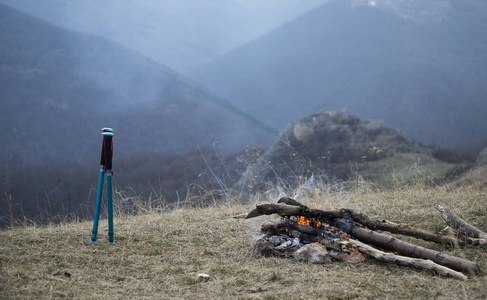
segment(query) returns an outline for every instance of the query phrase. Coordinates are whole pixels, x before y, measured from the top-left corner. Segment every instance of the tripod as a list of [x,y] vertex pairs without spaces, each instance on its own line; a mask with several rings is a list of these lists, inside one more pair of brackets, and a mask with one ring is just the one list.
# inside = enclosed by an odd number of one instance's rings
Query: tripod
[[112,138],[114,135],[112,128],[103,128],[102,130],[103,140],[101,156],[101,163],[99,181],[93,227],[91,240],[90,244],[97,244],[96,238],[97,238],[99,216],[100,210],[103,187],[104,178],[104,174],[107,173],[107,187],[108,209],[108,236],[109,244],[115,244],[113,236],[114,235],[113,226],[113,210],[112,187],[112,178],[113,174],[112,167],[112,163],[113,149]]

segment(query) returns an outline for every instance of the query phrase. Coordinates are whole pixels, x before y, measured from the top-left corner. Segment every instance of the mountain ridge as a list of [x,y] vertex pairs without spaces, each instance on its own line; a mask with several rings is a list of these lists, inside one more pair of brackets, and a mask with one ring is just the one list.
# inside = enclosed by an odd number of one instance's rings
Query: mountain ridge
[[[1,87],[2,144],[20,161],[55,163],[58,159],[66,160],[70,151],[59,151],[48,155],[49,159],[38,157],[40,152],[61,144],[80,153],[76,161],[81,162],[88,157],[93,150],[99,147],[98,142],[90,142],[90,136],[97,136],[100,128],[110,126],[122,134],[118,138],[122,146],[120,155],[125,156],[133,154],[135,148],[162,153],[188,151],[189,144],[185,146],[177,144],[182,141],[190,142],[194,147],[198,144],[211,144],[218,139],[227,147],[239,147],[268,140],[269,130],[255,119],[241,112],[225,100],[212,95],[206,89],[171,70],[131,50],[99,37],[68,31],[14,10],[4,5],[0,5],[2,17],[0,24],[3,33],[0,47]],[[152,138],[153,146],[147,146],[145,142],[137,142],[143,135],[136,132],[149,130],[152,136],[159,137],[162,141]],[[152,119],[151,126],[143,125]],[[79,148],[75,144],[91,146]],[[62,138],[64,129],[69,132]],[[36,157],[27,158],[31,153]]]
[[485,19],[480,18],[486,10],[476,8],[486,6],[477,1],[469,1],[465,4],[457,1],[449,1],[452,7],[443,21],[413,21],[387,9],[368,5],[353,5],[354,1],[331,1],[268,34],[225,55],[204,67],[193,76],[216,93],[232,101],[239,107],[281,130],[290,122],[319,110],[338,110],[345,108],[351,113],[366,119],[383,119],[387,125],[404,131],[418,141],[448,145],[456,145],[486,137],[481,128],[487,125],[484,116],[487,110],[483,96],[487,93],[484,83],[487,77],[483,70],[487,64],[487,29]]

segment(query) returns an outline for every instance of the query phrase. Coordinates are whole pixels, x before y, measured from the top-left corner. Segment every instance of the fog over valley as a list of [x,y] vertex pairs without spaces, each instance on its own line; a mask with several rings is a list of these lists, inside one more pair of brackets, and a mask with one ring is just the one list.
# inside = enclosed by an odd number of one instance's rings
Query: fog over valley
[[455,146],[485,137],[487,80],[485,65],[487,58],[487,23],[486,14],[487,4],[481,1],[414,1],[332,1],[282,26],[274,31],[216,59],[199,70],[194,76],[212,90],[231,101],[241,109],[261,119],[279,130],[297,118],[304,117],[322,109],[334,111],[344,108],[350,113],[365,119],[380,119],[390,126],[401,130],[421,142]]
[[305,1],[287,0],[250,1],[232,0],[213,0],[209,1],[189,0],[182,1],[158,0],[127,1],[107,0],[102,2],[94,0],[73,1],[53,0],[36,1],[32,0],[1,0],[0,2],[67,29],[89,33],[107,38],[130,48],[178,71],[184,73],[212,60],[222,54],[260,36],[307,11],[327,1],[325,0],[309,0]]

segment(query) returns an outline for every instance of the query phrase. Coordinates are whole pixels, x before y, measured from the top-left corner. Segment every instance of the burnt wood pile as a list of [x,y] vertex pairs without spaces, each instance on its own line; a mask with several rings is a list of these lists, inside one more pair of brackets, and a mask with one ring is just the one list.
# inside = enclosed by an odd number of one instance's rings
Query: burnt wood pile
[[259,205],[247,215],[246,219],[264,215],[278,214],[282,217],[280,222],[265,222],[261,227],[264,236],[255,243],[255,251],[266,256],[294,257],[298,260],[308,261],[312,263],[326,263],[334,259],[343,260],[349,262],[361,262],[368,256],[377,260],[420,269],[430,270],[439,275],[452,277],[463,280],[467,279],[467,275],[475,275],[480,274],[480,269],[476,263],[400,240],[397,236],[401,235],[413,237],[441,244],[468,247],[480,247],[487,248],[487,234],[456,216],[451,210],[440,204],[434,205],[449,226],[458,233],[454,235],[437,233],[404,224],[399,224],[375,218],[370,218],[366,215],[349,209],[327,210],[312,209],[290,198],[282,198],[276,203],[268,203]]

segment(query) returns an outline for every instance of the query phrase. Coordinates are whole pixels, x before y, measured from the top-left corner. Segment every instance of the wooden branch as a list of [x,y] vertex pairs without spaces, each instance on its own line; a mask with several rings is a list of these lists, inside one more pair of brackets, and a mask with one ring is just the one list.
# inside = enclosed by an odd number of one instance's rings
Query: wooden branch
[[467,276],[461,273],[444,266],[442,266],[430,260],[427,260],[396,255],[391,253],[387,253],[372,247],[359,241],[353,240],[349,240],[350,243],[361,252],[370,256],[377,260],[404,266],[412,267],[420,269],[429,270],[433,271],[438,274],[442,276],[450,276],[457,279],[463,280],[467,280]]
[[416,258],[428,259],[438,264],[445,266],[454,270],[463,272],[469,274],[480,274],[480,269],[476,263],[426,248],[408,243],[391,236],[373,231],[369,229],[353,226],[350,232],[352,236],[362,241],[382,248],[391,251],[396,252],[401,255]]
[[328,220],[338,218],[342,218],[346,216],[343,211],[339,210],[326,211],[322,210],[315,209],[311,209],[303,205],[297,206],[282,204],[267,203],[265,204],[257,205],[256,208],[249,213],[246,218],[247,219],[260,216],[265,215],[277,214],[283,216],[305,216],[309,218],[313,218],[321,220]]
[[358,213],[350,209],[344,209],[325,211],[326,210],[311,209],[304,205],[297,206],[295,200],[289,198],[284,198],[287,202],[293,200],[292,205],[286,205],[284,201],[280,200],[282,204],[268,203],[256,206],[256,208],[249,213],[246,218],[251,218],[263,215],[278,214],[282,216],[304,216],[308,218],[313,218],[325,222],[347,216],[351,217],[354,221],[374,230],[378,230],[387,231],[396,234],[400,234],[417,238],[441,244],[458,245],[487,246],[487,240],[470,238],[460,239],[450,235],[440,235],[436,233],[418,228],[413,226],[402,224],[393,223],[385,220],[370,219],[366,214]]
[[276,231],[284,229],[295,230],[308,235],[316,237],[323,237],[325,233],[321,230],[307,226],[298,224],[287,224],[271,222],[267,222],[267,223],[262,224],[261,228],[265,231],[276,232]]
[[487,243],[487,234],[481,230],[469,224],[465,221],[454,214],[450,209],[443,205],[437,203],[434,206],[439,212],[442,217],[449,226],[457,230],[459,233],[468,237],[484,239]]
[[394,223],[386,220],[366,219],[365,223],[358,222],[371,229],[378,230],[387,231],[391,233],[398,234],[415,237],[416,238],[441,244],[460,245],[465,245],[465,242],[459,240],[453,236],[449,235],[442,235],[426,230],[415,227],[410,225]]

